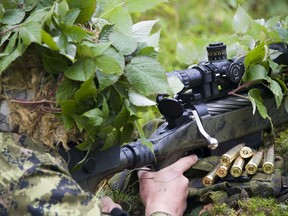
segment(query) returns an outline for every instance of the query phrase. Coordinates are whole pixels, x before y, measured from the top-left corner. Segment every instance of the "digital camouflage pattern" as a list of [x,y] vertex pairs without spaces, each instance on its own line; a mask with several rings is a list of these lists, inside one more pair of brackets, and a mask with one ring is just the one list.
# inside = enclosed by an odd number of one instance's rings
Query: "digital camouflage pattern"
[[96,216],[101,215],[100,208],[100,201],[91,193],[83,191],[75,181],[71,177],[67,169],[64,160],[58,155],[56,151],[49,149],[45,146],[40,144],[35,145],[31,139],[11,133],[0,133],[0,143],[1,149],[0,162],[1,166],[0,185],[0,216],[11,215],[15,216],[19,215],[23,216],[30,215],[34,216],[45,215],[53,216],[60,215],[86,216],[91,215]]

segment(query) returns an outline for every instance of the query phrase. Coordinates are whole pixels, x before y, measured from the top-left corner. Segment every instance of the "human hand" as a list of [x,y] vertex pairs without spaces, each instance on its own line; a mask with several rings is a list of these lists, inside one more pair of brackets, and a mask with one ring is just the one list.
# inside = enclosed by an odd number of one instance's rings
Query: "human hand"
[[100,199],[100,200],[102,203],[101,207],[101,211],[104,213],[109,213],[113,210],[111,209],[117,208],[122,209],[120,205],[113,202],[113,200],[109,197],[105,196]]
[[138,172],[138,176],[140,183],[140,195],[143,203],[146,207],[145,211],[145,215],[148,216],[155,212],[164,212],[169,214],[173,216],[182,216],[187,206],[186,200],[188,196],[188,186],[189,180],[182,174],[187,170],[196,163],[198,159],[196,155],[191,155],[180,159],[171,165],[156,172],[152,172],[148,170],[141,170]]

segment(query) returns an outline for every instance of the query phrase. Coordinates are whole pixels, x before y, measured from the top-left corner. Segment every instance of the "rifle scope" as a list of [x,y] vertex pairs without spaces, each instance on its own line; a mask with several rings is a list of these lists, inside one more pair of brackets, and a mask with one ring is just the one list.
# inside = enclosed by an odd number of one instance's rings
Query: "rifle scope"
[[226,45],[221,42],[211,43],[207,48],[208,58],[208,62],[201,62],[197,65],[189,69],[167,73],[167,76],[177,76],[181,81],[185,85],[181,93],[191,89],[193,93],[192,95],[194,100],[200,99],[202,100],[216,97],[219,93],[219,86],[222,91],[228,88],[230,89],[236,86],[241,79],[244,73],[244,58],[234,59],[227,59]]

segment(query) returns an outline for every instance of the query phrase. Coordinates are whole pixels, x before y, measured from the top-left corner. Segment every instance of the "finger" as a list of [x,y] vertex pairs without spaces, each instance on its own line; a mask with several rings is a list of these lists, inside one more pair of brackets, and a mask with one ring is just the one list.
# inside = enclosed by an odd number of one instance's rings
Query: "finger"
[[187,170],[193,165],[197,162],[198,158],[196,155],[191,155],[184,157],[180,159],[174,163],[169,166],[169,170],[171,168],[179,171],[183,173]]

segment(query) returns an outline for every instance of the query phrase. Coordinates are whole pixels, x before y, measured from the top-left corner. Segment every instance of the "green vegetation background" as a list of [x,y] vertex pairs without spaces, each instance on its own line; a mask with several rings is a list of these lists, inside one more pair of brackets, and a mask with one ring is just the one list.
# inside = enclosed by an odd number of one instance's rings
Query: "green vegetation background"
[[176,58],[177,43],[192,44],[195,46],[200,46],[202,41],[212,41],[233,34],[232,21],[237,8],[238,4],[254,19],[269,18],[280,15],[287,15],[288,7],[288,0],[238,0],[170,0],[169,3],[164,3],[155,8],[144,13],[134,15],[135,21],[154,19],[159,19],[158,26],[161,30],[159,59],[167,71],[171,71],[177,69],[182,69],[186,67],[186,65],[181,64]]

